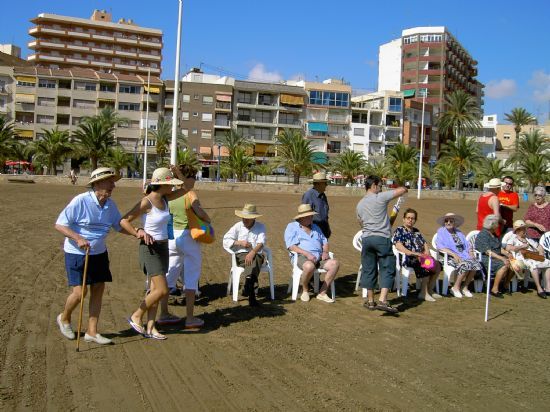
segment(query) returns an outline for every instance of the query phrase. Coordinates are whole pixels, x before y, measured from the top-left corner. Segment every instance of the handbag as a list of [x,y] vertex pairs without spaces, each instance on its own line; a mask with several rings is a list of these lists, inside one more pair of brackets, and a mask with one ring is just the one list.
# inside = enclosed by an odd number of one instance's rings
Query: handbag
[[211,224],[204,221],[197,216],[192,207],[190,203],[188,196],[185,196],[185,206],[186,214],[188,221],[190,232],[192,239],[198,242],[208,244],[213,243],[215,239],[214,230]]
[[539,253],[527,250],[521,250],[520,252],[523,256],[526,259],[530,259],[535,261],[542,262],[545,260],[545,257]]

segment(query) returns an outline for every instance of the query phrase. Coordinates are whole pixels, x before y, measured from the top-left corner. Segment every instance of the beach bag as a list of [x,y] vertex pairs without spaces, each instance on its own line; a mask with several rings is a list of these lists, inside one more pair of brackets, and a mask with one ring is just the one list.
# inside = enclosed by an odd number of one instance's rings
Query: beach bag
[[190,232],[192,239],[198,242],[208,244],[213,243],[215,239],[213,227],[209,223],[205,222],[198,217],[191,206],[189,198],[186,195],[185,200],[185,206],[186,214],[188,221]]
[[526,259],[530,259],[535,261],[542,262],[545,260],[545,257],[539,253],[527,250],[521,250],[520,252],[523,256]]

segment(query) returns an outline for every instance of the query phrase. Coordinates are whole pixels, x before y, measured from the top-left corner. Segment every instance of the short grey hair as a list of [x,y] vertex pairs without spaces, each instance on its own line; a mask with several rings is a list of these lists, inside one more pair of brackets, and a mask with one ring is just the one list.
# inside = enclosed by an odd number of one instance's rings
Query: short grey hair
[[483,228],[489,230],[496,228],[499,224],[499,216],[498,216],[494,214],[490,214],[485,217],[483,221]]
[[536,186],[533,191],[534,194],[539,194],[546,195],[546,188],[542,186]]

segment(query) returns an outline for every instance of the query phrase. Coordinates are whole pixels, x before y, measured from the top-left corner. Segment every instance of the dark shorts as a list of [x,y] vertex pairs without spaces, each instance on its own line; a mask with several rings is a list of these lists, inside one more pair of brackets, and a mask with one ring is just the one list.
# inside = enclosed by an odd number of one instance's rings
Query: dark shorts
[[169,261],[169,257],[168,242],[156,242],[151,245],[147,245],[141,240],[139,247],[139,260],[140,266],[144,273],[145,274],[151,276],[165,275],[168,271]]
[[[108,282],[112,282],[112,276],[109,267],[109,262],[108,253],[106,250],[104,253],[93,255],[89,255],[86,282],[87,285]],[[65,264],[69,286],[78,286],[82,285],[85,260],[85,255],[65,253]]]

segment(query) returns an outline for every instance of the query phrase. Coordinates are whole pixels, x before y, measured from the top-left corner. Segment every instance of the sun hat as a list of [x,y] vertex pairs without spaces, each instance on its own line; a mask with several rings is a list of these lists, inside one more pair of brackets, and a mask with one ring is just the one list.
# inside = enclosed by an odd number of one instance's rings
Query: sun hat
[[261,214],[257,213],[256,205],[252,204],[245,204],[242,210],[235,210],[235,215],[242,218],[247,219],[255,219],[262,216]]
[[527,224],[522,220],[515,220],[513,224],[513,229],[514,233],[518,230],[522,228],[527,228]]
[[437,221],[438,225],[443,226],[444,224],[445,219],[449,218],[453,218],[455,221],[455,227],[457,227],[461,226],[464,222],[464,218],[462,216],[449,212],[437,219]]
[[502,184],[502,181],[498,178],[493,178],[489,180],[489,181],[486,185],[487,188],[501,188]]
[[155,185],[181,185],[185,183],[177,178],[174,178],[171,172],[168,168],[158,168],[154,170],[150,184]]
[[319,173],[315,173],[310,181],[310,183],[317,183],[328,182],[328,180],[325,172],[317,172]]
[[91,173],[90,180],[88,183],[90,185],[93,183],[107,179],[111,178],[115,178],[114,179],[115,182],[119,180],[120,180],[121,176],[117,174],[115,170],[112,168],[105,167],[101,167],[96,169]]
[[298,208],[298,213],[299,214],[294,217],[295,220],[304,217],[310,216],[317,215],[317,212],[313,211],[310,204],[300,204]]

